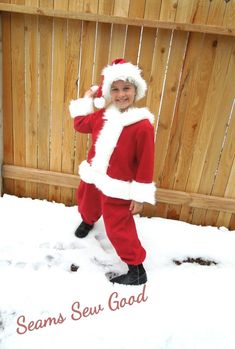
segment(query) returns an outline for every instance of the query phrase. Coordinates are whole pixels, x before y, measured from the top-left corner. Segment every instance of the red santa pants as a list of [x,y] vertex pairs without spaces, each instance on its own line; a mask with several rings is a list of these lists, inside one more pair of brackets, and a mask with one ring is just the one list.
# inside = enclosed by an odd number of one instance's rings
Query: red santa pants
[[101,193],[94,185],[85,183],[82,180],[77,191],[77,200],[79,213],[84,221],[89,224],[94,224],[103,214],[103,218],[106,231],[108,237],[120,258],[126,263],[132,265],[137,265],[142,263],[147,255],[139,240],[133,216],[129,209],[131,201],[108,197]]

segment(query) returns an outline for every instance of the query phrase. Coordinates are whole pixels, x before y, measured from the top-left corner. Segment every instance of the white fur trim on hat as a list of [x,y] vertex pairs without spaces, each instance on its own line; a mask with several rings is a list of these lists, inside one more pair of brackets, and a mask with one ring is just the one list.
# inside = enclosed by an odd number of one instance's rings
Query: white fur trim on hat
[[69,109],[71,117],[74,118],[77,116],[82,116],[87,115],[93,112],[94,112],[93,103],[93,98],[87,97],[83,97],[85,98],[79,98],[76,100],[71,100],[70,102]]
[[103,96],[106,100],[110,100],[110,89],[113,82],[119,80],[128,81],[132,83],[136,86],[137,91],[136,96],[136,100],[138,100],[144,97],[147,89],[147,85],[145,81],[142,77],[141,74],[141,70],[136,66],[131,63],[123,63],[121,64],[117,64],[109,65],[103,69],[102,74],[104,78],[103,81],[102,89],[103,93]]

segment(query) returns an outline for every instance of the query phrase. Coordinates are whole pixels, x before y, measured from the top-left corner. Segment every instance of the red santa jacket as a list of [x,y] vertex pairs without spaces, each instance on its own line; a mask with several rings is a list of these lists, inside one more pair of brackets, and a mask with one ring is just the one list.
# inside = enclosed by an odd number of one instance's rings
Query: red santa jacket
[[155,203],[155,194],[156,188],[153,182],[154,146],[154,131],[153,124],[154,117],[147,108],[130,108],[124,112],[120,112],[113,104],[106,109],[101,109],[93,113],[92,98],[81,98],[70,103],[70,112],[72,117],[74,117],[74,127],[76,131],[83,133],[91,133],[92,137],[92,144],[88,154],[87,160],[83,161],[79,167],[79,175],[84,182],[93,184],[107,196],[141,202]]

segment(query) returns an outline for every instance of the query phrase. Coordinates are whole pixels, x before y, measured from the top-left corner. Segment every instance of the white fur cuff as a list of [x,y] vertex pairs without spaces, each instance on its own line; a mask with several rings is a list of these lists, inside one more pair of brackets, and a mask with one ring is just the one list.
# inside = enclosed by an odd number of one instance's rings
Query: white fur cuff
[[79,165],[79,173],[80,177],[84,182],[95,185],[99,189],[107,196],[127,200],[134,200],[142,203],[146,202],[154,205],[156,201],[155,196],[156,191],[156,187],[154,183],[141,183],[133,181],[131,182],[116,179],[109,177],[106,173],[102,173],[98,172],[85,160]]
[[156,187],[154,183],[140,183],[132,180],[130,190],[130,195],[131,199],[142,203],[144,202],[149,203],[153,205],[156,203]]
[[77,116],[84,116],[94,112],[93,103],[93,99],[89,97],[85,97],[83,98],[79,98],[76,100],[71,100],[69,107],[70,114],[72,118],[75,118]]

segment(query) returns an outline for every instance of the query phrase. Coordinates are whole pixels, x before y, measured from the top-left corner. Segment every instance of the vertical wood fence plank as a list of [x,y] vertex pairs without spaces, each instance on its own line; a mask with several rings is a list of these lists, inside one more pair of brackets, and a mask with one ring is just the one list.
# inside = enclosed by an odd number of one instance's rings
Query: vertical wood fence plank
[[[218,109],[214,111],[215,126],[212,135],[208,149],[202,174],[202,176],[199,188],[199,192],[204,194],[211,195],[215,182],[216,175],[218,177],[218,165],[221,159],[221,153],[224,147],[224,137],[229,121],[231,111],[231,107],[235,96],[235,87],[234,82],[233,75],[235,71],[234,61],[230,54],[229,61],[229,65],[226,71],[225,69],[224,80],[217,84],[220,90],[220,104],[218,105]],[[232,53],[235,48],[233,48],[234,39],[227,41],[227,45],[224,46],[224,52]],[[194,219],[204,224],[206,214],[205,210],[197,214],[197,218],[194,212]],[[223,191],[219,193],[218,192],[218,196],[224,196],[224,191]],[[227,178],[225,177],[220,180],[227,182]],[[225,60],[221,65],[226,65]]]
[[[94,53],[95,49],[96,27],[96,23],[92,22],[84,22],[83,25],[82,39],[81,50],[81,67],[79,79],[79,96],[81,97],[84,95],[85,91],[89,89],[89,88],[93,82],[93,75]],[[88,136],[84,134],[76,133],[76,145],[75,164],[75,168],[74,170],[77,174],[78,165],[86,158],[88,147],[88,140],[89,142]],[[89,43],[89,45],[86,44]]]
[[111,41],[109,62],[117,58],[121,58],[124,57],[125,44],[126,36],[126,26],[124,25],[115,24],[113,25],[112,34],[112,39]]
[[54,4],[54,0],[39,0],[39,7],[43,9],[44,8],[49,8],[53,9]]
[[[226,188],[225,195],[225,197],[229,197],[234,198],[235,196],[235,184],[234,186],[235,180],[235,157],[234,155],[234,159],[230,174]],[[229,222],[233,222],[234,216],[234,214],[232,214],[224,212],[220,212],[218,218],[217,222],[217,226],[222,226],[229,227],[231,223]],[[229,228],[233,229],[233,227],[231,227]]]
[[216,0],[217,1],[212,1],[209,10],[208,15],[207,24],[214,25],[222,25],[224,19],[226,7],[226,1],[222,1]]
[[[176,172],[180,157],[182,147],[184,126],[187,119],[187,107],[190,100],[190,95],[192,87],[194,80],[194,72],[196,65],[196,63],[199,57],[200,47],[202,43],[203,38],[202,34],[194,33],[190,37],[188,43],[187,50],[180,83],[175,110],[173,122],[172,121],[171,133],[169,141],[169,146],[165,160],[164,167],[162,174],[161,182],[164,188],[174,188]],[[180,208],[170,204],[167,208],[168,211],[167,214],[170,218],[177,219],[177,209]],[[184,172],[189,163],[184,162],[180,164],[183,168]]]
[[192,18],[192,23],[203,24],[207,23],[208,16],[211,3],[211,1],[199,0],[198,0],[196,8]]
[[[184,191],[186,187],[195,145],[206,99],[206,95],[211,74],[212,65],[215,54],[212,45],[214,38],[212,37],[207,40],[203,40],[203,36],[200,34],[194,34],[191,43],[193,42],[198,51],[198,56],[196,56],[194,51],[194,59],[193,57],[193,53],[188,53],[191,57],[193,59],[187,69],[191,77],[189,88],[187,94],[187,103],[185,111],[185,117],[180,142],[177,167],[174,180],[174,189]],[[180,218],[183,220],[188,220],[191,212],[190,207],[182,207],[183,211],[186,210],[185,215]],[[175,208],[175,214],[177,217],[182,213],[180,205],[178,208]]]
[[[171,138],[169,150],[166,159],[166,166],[168,162],[169,173],[173,173],[175,175],[169,177],[164,186],[181,190],[182,183],[178,183],[187,178],[185,173],[189,168],[189,164],[183,156],[190,157],[190,149],[192,149],[192,144],[185,144],[185,141],[191,142],[192,131],[188,133],[188,126],[190,131],[192,126],[193,120],[189,120],[187,115],[188,104],[191,100],[190,95],[193,89],[194,77],[194,73],[197,60],[197,50],[199,50],[203,41],[203,34],[197,33],[189,33],[189,43],[186,54],[184,68],[182,74],[182,81],[177,99],[178,99],[176,106],[176,111],[172,126],[172,134],[173,138]],[[175,19],[176,22],[197,22],[197,11],[199,4],[199,0],[194,0],[189,2],[185,0],[179,0],[177,4]],[[178,219],[181,210],[181,206],[171,205],[166,205],[164,209],[168,212],[164,214],[169,218]],[[178,122],[174,123],[179,117],[181,121],[178,127],[176,126]],[[183,178],[179,175],[177,179],[177,171],[180,173],[184,173]],[[192,211],[188,206],[189,212]],[[193,133],[195,133],[195,129],[193,129]]]
[[235,230],[235,214],[233,213],[231,217],[231,218],[228,228],[231,230]]
[[98,11],[98,1],[100,0],[83,0],[84,5],[83,10],[83,11],[87,13],[91,13],[96,14]]
[[[51,96],[52,52],[52,18],[40,17],[39,20],[39,37],[40,43],[39,66],[39,104],[38,127],[38,166],[40,169],[49,170],[49,150],[50,128],[51,104]],[[41,199],[48,198],[49,191],[49,187],[46,185],[40,185],[38,189],[38,194]]]
[[[61,172],[62,153],[63,119],[64,93],[65,63],[65,53],[66,33],[67,25],[66,20],[62,19],[54,19],[53,51],[52,84],[52,95],[51,108],[52,112],[51,119],[50,154],[50,170],[52,171]],[[60,188],[56,187],[50,186],[49,191],[49,200],[59,202],[60,200]]]
[[[214,68],[213,77],[213,81],[211,85],[210,98],[207,103],[208,108],[207,112],[210,122],[210,131],[206,125],[204,130],[208,130],[208,133],[203,135],[201,133],[202,141],[204,138],[204,152],[203,163],[201,167],[200,179],[197,190],[202,193],[210,194],[214,181],[216,168],[220,154],[220,143],[222,147],[223,137],[220,136],[221,129],[225,131],[226,123],[229,115],[223,112],[227,109],[227,105],[220,108],[221,103],[226,103],[228,97],[223,95],[226,84],[226,72],[228,68],[232,47],[230,38],[224,38],[218,45],[217,55]],[[202,224],[205,216],[205,210],[195,209],[193,213],[193,221],[196,224]],[[215,134],[217,133],[218,139],[214,139]],[[215,154],[215,148],[217,148],[217,152]],[[226,99],[225,100],[221,98],[222,96]]]
[[[25,18],[25,26],[26,30],[25,35],[25,65],[26,69],[25,74],[25,98],[26,138],[26,167],[37,168],[37,163],[38,137],[37,133],[38,131],[37,127],[38,117],[38,52],[39,48],[38,41],[38,17],[34,16],[26,15]],[[26,183],[26,195],[36,199],[38,195],[38,185],[34,183]]]
[[202,176],[203,168],[207,153],[209,145],[210,139],[211,139],[215,124],[215,120],[214,116],[219,107],[221,100],[221,92],[218,86],[223,86],[224,78],[226,70],[228,65],[228,61],[231,53],[229,55],[224,49],[223,44],[224,40],[220,40],[222,41],[216,47],[216,54],[211,77],[208,89],[206,103],[203,113],[202,122],[201,121],[198,137],[195,143],[195,150],[193,156],[190,172],[187,185],[187,191],[197,192],[199,188],[200,183]]
[[[74,168],[75,156],[74,152],[75,140],[75,133],[73,127],[73,120],[70,116],[68,107],[71,99],[77,99],[77,87],[75,83],[77,79],[79,66],[80,54],[81,33],[81,29],[82,21],[70,20],[68,22],[68,29],[66,49],[66,57],[65,80],[64,91],[65,95],[64,100],[64,137],[63,141],[62,164],[62,172],[73,174],[74,172]],[[75,203],[73,196],[73,189],[61,188],[61,201],[67,205],[71,205]],[[77,175],[77,168],[75,173]]]
[[198,0],[190,0],[192,1],[184,0],[178,0],[178,4],[177,5],[175,21],[178,22],[184,23],[185,22],[190,23],[194,22],[194,17],[196,13],[198,5]]
[[[127,33],[125,52],[125,56],[126,60],[132,62],[133,64],[137,64],[138,62],[138,56],[140,41],[141,29],[140,27],[132,26],[128,26]],[[144,3],[142,0],[138,0],[138,6],[136,6],[136,2],[132,0],[130,0],[128,17],[139,18],[143,18],[144,14]]]
[[74,11],[81,12],[83,11],[84,3],[83,5],[83,0],[69,0],[69,7],[68,11]]
[[[139,60],[138,64],[142,71],[142,74],[148,85],[151,77],[151,71],[153,56],[156,37],[156,29],[152,28],[143,28],[141,47],[140,53]],[[141,107],[142,106],[146,106],[147,99],[147,95],[145,98],[141,99],[139,103],[137,104]]]
[[162,1],[160,0],[146,0],[145,5],[145,9],[144,18],[147,19],[153,20],[157,20],[159,19],[161,6]]
[[127,61],[129,61],[134,64],[137,64],[139,48],[140,40],[141,28],[133,26],[128,26],[127,32],[126,43],[125,51],[124,56]]
[[114,5],[115,0],[99,0],[99,4],[98,11],[99,14],[108,15],[113,15]]
[[[39,106],[38,129],[38,167],[41,169],[49,170],[50,164],[50,129],[51,107],[52,68],[52,43],[53,23],[53,19],[51,18],[40,17],[39,20],[40,49],[39,64]],[[38,189],[38,194],[41,199],[49,199],[49,185],[40,185]],[[54,9],[54,0],[40,0],[39,6],[43,9],[47,8]]]
[[129,9],[128,17],[131,18],[142,18],[144,17],[145,9],[145,0],[130,0]]
[[[156,148],[155,171],[155,180],[160,187],[162,184],[162,178],[165,160],[169,144],[171,128],[173,120],[178,87],[179,84],[182,67],[184,60],[184,56],[185,48],[187,41],[187,34],[180,32],[175,32],[172,43],[171,51],[169,59],[167,75],[164,91],[164,94],[160,114],[156,137]],[[157,151],[160,149],[160,153]]]
[[[4,118],[3,127],[3,138],[4,136],[3,144],[4,148],[3,150],[4,164],[14,164],[14,155],[13,151],[14,147],[13,132],[13,122],[12,99],[12,81],[11,58],[11,15],[7,13],[2,13],[2,26],[3,44],[2,42],[3,50],[3,82],[4,80],[3,89],[3,114]],[[4,179],[3,183],[4,185],[4,193],[14,194],[15,181],[10,179]]]
[[[12,14],[11,34],[12,54],[12,80],[14,84],[12,91],[13,113],[13,126],[14,148],[14,164],[20,166],[25,166],[26,161],[25,154],[26,147],[25,146],[25,97],[24,99],[25,91],[25,67],[24,44],[24,16],[20,14]],[[21,181],[15,181],[15,194],[19,196],[25,196],[25,182]]]
[[110,43],[111,25],[109,24],[104,23],[98,23],[98,28],[96,42],[96,50],[94,64],[94,81],[99,84],[101,81],[101,72],[104,67],[109,63],[109,51]]
[[114,6],[113,15],[118,16],[124,17],[128,17],[129,9],[130,0],[115,0]]
[[[187,184],[187,179],[190,171],[190,167],[194,150],[195,139],[196,140],[204,106],[205,102],[205,98],[209,81],[211,67],[211,63],[213,60],[213,50],[207,48],[209,42],[205,42],[203,34],[195,33],[190,36],[190,43],[187,51],[187,55],[184,72],[189,75],[188,82],[188,88],[186,92],[184,92],[186,98],[184,112],[179,108],[179,113],[185,116],[182,127],[182,131],[179,140],[179,148],[177,157],[177,161],[173,186],[174,189],[184,191]],[[175,207],[169,206],[173,211],[171,212],[175,218],[180,216],[181,206]],[[191,209],[187,206],[188,214],[185,220],[189,220],[188,216],[191,212]],[[191,44],[196,50],[191,50]]]
[[178,0],[166,0],[162,1],[160,12],[160,17],[159,19],[163,21],[169,21],[174,22],[175,20],[176,11],[177,11]]
[[234,229],[235,231],[235,214],[233,214],[231,218],[230,223],[228,228],[233,231]]
[[[52,44],[53,48],[52,77],[51,109],[50,152],[50,170],[58,172],[61,172],[62,162],[63,126],[64,97],[65,62],[65,52],[67,28],[67,19],[54,18],[53,23],[53,40]],[[49,200],[52,201],[60,202],[60,198],[61,188],[54,186],[49,186]],[[58,1],[54,2],[54,10],[68,10],[68,1]]]
[[224,16],[223,21],[223,26],[229,26],[227,27],[234,26],[235,20],[235,1],[230,1],[228,2],[227,2]]
[[[235,128],[235,109],[233,104],[232,109],[231,120],[228,128],[226,137],[220,159],[216,177],[212,192],[212,195],[219,196],[231,197],[231,185],[234,186],[234,182],[229,181],[232,166],[233,166],[235,150],[235,134],[234,136]],[[205,220],[205,224],[210,225],[215,225],[219,226],[222,225],[229,226],[225,222],[229,222],[231,215],[220,213],[217,211],[207,211]],[[233,78],[235,71],[235,63],[233,59],[233,74],[231,74],[231,69],[229,73]]]
[[[166,73],[168,58],[172,33],[170,30],[159,29],[157,32],[155,43],[154,52],[151,70],[151,74],[149,82],[149,87],[147,93],[147,105],[151,111],[155,116],[155,126],[158,124],[158,120],[160,111],[161,103],[164,87],[165,73]],[[158,143],[156,135],[155,150],[155,162],[154,177],[154,181],[156,181],[156,159],[158,155],[158,150],[157,145]],[[161,215],[161,210],[164,205],[158,203],[157,208],[158,215]]]
[[152,63],[151,72],[148,91],[147,94],[147,104],[153,113],[158,116],[163,88],[164,79],[165,75],[169,49],[170,47],[170,43],[172,32],[168,30],[161,29],[157,31],[157,35],[155,43],[154,52]]
[[55,0],[54,3],[54,9],[57,10],[62,10],[67,11],[69,8],[69,3],[68,5],[69,0]]
[[[154,176],[157,186],[164,187],[163,181],[164,171],[166,160],[167,154],[171,145],[170,142],[175,111],[175,107],[178,95],[179,84],[181,77],[181,73],[184,60],[185,49],[187,44],[187,33],[180,32],[176,32],[173,37],[166,78],[163,94],[163,96],[158,125],[156,136],[156,143],[155,147],[156,151],[155,158],[155,163]],[[159,214],[166,216],[166,204],[158,204],[157,209]]]
[[[93,81],[97,84],[99,85],[101,81],[101,72],[104,67],[109,63],[109,53],[110,41],[111,29],[111,25],[106,23],[98,23],[96,42],[95,56],[94,61],[94,68]],[[88,148],[90,148],[91,142],[91,137],[89,136]]]

